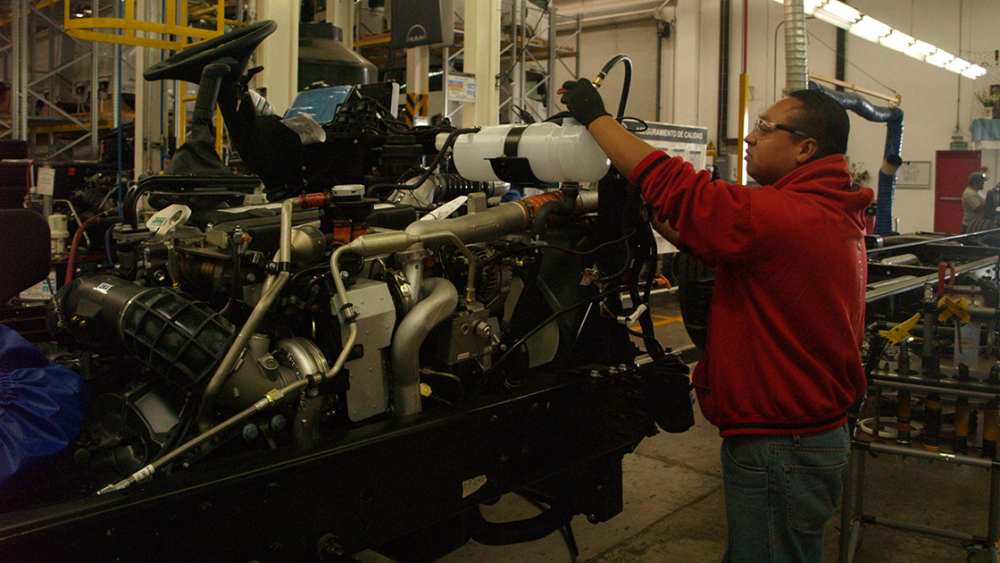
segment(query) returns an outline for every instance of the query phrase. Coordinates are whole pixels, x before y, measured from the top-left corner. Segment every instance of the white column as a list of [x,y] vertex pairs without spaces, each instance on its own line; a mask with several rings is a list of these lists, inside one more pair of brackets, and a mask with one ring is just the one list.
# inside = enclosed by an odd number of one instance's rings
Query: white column
[[257,64],[264,66],[264,70],[255,77],[256,88],[266,88],[267,99],[274,107],[277,114],[281,115],[289,108],[297,93],[299,36],[298,26],[300,18],[300,3],[283,0],[258,0],[257,11],[257,21],[272,20],[276,21],[278,26],[276,31],[264,40],[256,52]]
[[[676,23],[672,48],[678,52],[675,58],[674,75],[666,79],[672,91],[671,112],[673,122],[683,124],[696,124],[698,120],[698,111],[699,95],[706,94],[710,95],[715,94],[701,87],[701,70],[697,57],[683,55],[687,53],[699,53],[701,45],[699,23],[699,11],[703,7],[687,2],[679,2],[675,9]],[[701,56],[702,61],[710,71],[705,74],[717,74],[717,58]],[[717,35],[713,40],[718,44]]]
[[343,30],[343,43],[354,51],[354,23],[355,17],[353,0],[327,0],[326,7],[326,21]]
[[501,0],[465,0],[465,47],[464,72],[474,74],[476,78],[476,103],[466,103],[463,112],[463,126],[468,127],[475,125],[485,126],[498,124],[499,93],[496,78],[500,71],[500,34]]

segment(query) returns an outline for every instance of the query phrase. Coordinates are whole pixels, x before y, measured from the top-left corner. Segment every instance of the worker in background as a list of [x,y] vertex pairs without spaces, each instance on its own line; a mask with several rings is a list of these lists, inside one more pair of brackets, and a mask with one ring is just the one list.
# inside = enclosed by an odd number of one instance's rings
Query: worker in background
[[985,198],[981,193],[984,187],[987,176],[981,172],[972,172],[968,179],[968,184],[963,193],[962,198],[962,204],[964,212],[962,224],[962,233],[972,232],[974,223],[983,219],[985,204]]
[[609,115],[594,85],[587,79],[565,83],[562,100],[576,120],[585,125],[619,171],[630,177],[655,212],[654,227],[681,248],[717,269],[706,349],[692,376],[702,413],[720,429],[729,542],[724,562],[823,562],[824,526],[835,511],[842,489],[842,472],[848,459],[847,411],[867,389],[860,353],[864,330],[866,267],[863,212],[875,196],[870,188],[853,187],[845,156],[850,122],[842,106],[824,93],[806,90],[793,92],[762,112],[747,138],[747,171],[761,185],[759,189],[712,179],[708,171],[697,171],[680,157],[671,157],[631,134]]

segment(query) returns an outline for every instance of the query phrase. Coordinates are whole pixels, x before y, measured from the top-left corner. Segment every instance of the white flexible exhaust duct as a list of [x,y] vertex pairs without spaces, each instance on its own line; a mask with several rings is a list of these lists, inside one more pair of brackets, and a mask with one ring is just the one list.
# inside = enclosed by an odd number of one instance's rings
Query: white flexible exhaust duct
[[786,84],[785,94],[798,90],[804,90],[808,88],[808,66],[804,0],[784,0],[785,34]]

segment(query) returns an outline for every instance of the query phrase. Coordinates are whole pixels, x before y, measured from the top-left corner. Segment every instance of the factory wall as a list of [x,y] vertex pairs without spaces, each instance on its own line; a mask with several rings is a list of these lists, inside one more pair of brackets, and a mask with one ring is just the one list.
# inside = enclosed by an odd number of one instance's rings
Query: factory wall
[[[970,123],[982,115],[982,107],[973,99],[973,92],[1000,83],[1000,69],[994,63],[993,50],[1000,47],[994,28],[1000,21],[1000,0],[849,0],[852,6],[891,26],[989,69],[988,75],[974,81],[848,34],[846,81],[868,89],[902,96],[905,126],[901,157],[906,161],[935,161],[935,151],[947,150],[957,129],[971,145]],[[666,15],[673,19],[670,38],[662,39],[660,121],[708,127],[710,139],[719,147],[718,127],[719,33],[720,4],[719,0],[682,1]],[[604,63],[619,52],[633,57],[635,68],[627,114],[647,120],[656,119],[656,22],[652,16],[640,20],[584,28],[581,52],[581,75],[592,78]],[[750,78],[750,120],[779,97],[785,81],[784,59],[783,6],[771,0],[749,0],[747,35],[747,72]],[[893,213],[902,232],[933,230],[934,192],[932,169],[930,189],[897,188]],[[852,114],[852,131],[848,157],[859,170],[869,170],[874,184],[883,153],[886,126],[866,121]],[[739,78],[742,66],[743,24],[743,2],[732,0],[728,128],[726,138],[737,137]],[[836,28],[824,22],[808,19],[810,73],[835,77]],[[617,70],[610,75],[602,89],[609,111],[616,111],[623,75]],[[994,182],[999,179],[998,151],[983,150],[983,160]],[[559,85],[566,76],[565,68],[555,75]],[[743,155],[731,155],[734,168]],[[884,105],[883,101],[872,98],[873,104]]]

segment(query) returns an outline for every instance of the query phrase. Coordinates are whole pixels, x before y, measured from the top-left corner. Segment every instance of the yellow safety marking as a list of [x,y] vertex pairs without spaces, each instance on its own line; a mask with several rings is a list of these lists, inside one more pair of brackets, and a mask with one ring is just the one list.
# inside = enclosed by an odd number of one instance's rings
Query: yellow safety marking
[[967,299],[961,298],[956,301],[947,296],[943,296],[938,304],[938,308],[945,309],[939,314],[938,319],[940,322],[944,322],[954,315],[963,323],[967,323],[972,318],[967,311],[970,304]]
[[890,341],[891,345],[895,345],[905,338],[910,336],[909,332],[921,318],[921,313],[917,313],[916,315],[889,330],[885,330],[879,331],[880,336],[884,337]]
[[657,315],[651,315],[651,317],[658,319],[664,319],[657,322],[652,323],[654,327],[661,326],[672,323],[684,321],[682,317],[673,317]]
[[407,122],[409,126],[413,127],[413,118],[417,116],[427,116],[428,112],[428,100],[429,96],[425,94],[407,94],[406,102]]

